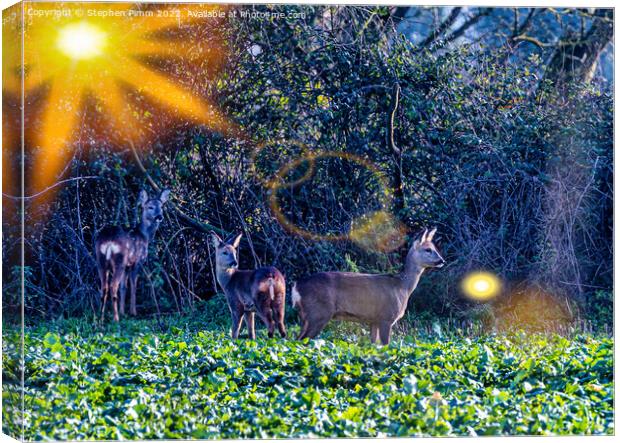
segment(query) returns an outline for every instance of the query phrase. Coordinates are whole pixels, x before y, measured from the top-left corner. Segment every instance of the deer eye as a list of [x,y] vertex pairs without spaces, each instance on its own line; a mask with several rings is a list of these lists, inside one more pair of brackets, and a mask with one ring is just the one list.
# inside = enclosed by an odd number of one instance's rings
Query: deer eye
[[425,252],[430,253],[432,252],[432,249],[428,248],[427,249],[426,247]]

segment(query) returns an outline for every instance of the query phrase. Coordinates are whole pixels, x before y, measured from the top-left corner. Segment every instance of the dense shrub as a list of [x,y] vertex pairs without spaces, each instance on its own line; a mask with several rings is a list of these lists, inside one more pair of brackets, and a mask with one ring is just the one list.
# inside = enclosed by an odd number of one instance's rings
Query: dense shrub
[[[276,192],[284,215],[305,231],[323,234],[346,234],[363,215],[374,214],[379,225],[388,210],[408,230],[409,240],[427,226],[439,226],[439,245],[450,265],[423,278],[413,300],[416,310],[446,315],[464,315],[478,308],[463,299],[458,288],[461,278],[470,270],[485,269],[499,274],[506,283],[502,303],[525,281],[569,306],[570,316],[578,316],[595,294],[612,289],[612,181],[613,99],[604,85],[577,85],[560,93],[540,83],[541,61],[535,57],[516,66],[509,63],[502,49],[460,46],[439,51],[420,51],[391,29],[380,9],[348,8],[328,20],[328,7],[306,8],[306,20],[233,21],[224,30],[229,56],[218,82],[197,81],[197,88],[216,97],[224,111],[241,127],[244,137],[226,137],[186,124],[160,134],[153,144],[139,153],[152,180],[171,189],[179,212],[170,207],[152,250],[138,298],[141,314],[189,309],[196,298],[211,297],[216,291],[210,248],[205,233],[209,228],[244,232],[241,265],[275,264],[292,280],[313,271],[357,268],[362,271],[393,272],[400,271],[405,245],[387,254],[350,241],[318,241],[292,234],[274,219],[269,203],[274,188],[266,185],[279,169],[309,152],[336,152],[336,156],[301,163],[282,177],[286,182],[306,175],[310,178],[297,186],[281,186]],[[67,183],[52,203],[26,202],[30,223],[27,233],[26,304],[29,315],[76,315],[96,307],[97,280],[92,255],[92,234],[105,223],[132,223],[136,218],[135,203],[139,189],[150,185],[127,147],[81,146],[69,169],[71,176],[96,177]],[[402,88],[395,119],[396,152],[386,143],[388,115],[392,108],[394,83]],[[18,229],[5,228],[5,258],[16,252]],[[16,286],[7,286],[4,306],[16,306]],[[347,153],[370,162],[376,172],[343,157]],[[387,198],[380,180],[398,188]],[[188,216],[204,225],[197,231]]]

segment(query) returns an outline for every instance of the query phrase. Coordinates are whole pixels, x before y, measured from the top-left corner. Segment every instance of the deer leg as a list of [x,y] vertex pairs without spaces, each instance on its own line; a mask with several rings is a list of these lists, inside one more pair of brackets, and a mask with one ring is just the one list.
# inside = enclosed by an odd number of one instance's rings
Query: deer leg
[[268,322],[268,334],[269,338],[273,338],[274,336],[275,326],[275,322],[273,318],[273,313],[271,309],[268,309],[266,315]]
[[105,287],[106,287],[107,274],[105,268],[105,263],[100,263],[98,260],[97,265],[98,275],[100,279],[100,287],[99,296],[100,294],[99,302],[101,303],[103,299]]
[[108,273],[102,268],[104,267],[99,267],[99,279],[101,283],[101,287],[98,289],[100,290],[99,295],[99,300],[101,303],[101,319],[103,322],[103,317],[105,314],[105,305],[108,298]]
[[114,321],[118,323],[120,320],[119,314],[118,311],[118,298],[113,297],[112,299],[113,303],[114,317]]
[[113,280],[111,289],[112,293],[112,302],[114,314],[114,321],[118,322],[119,320],[118,307],[118,291],[120,282],[118,281],[114,281]]
[[303,320],[302,319],[302,324],[301,326],[299,335],[297,336],[297,340],[301,340],[306,337],[307,332],[309,327],[309,323],[307,321]]
[[125,315],[125,306],[127,283],[128,278],[127,276],[121,280],[120,287],[120,315],[123,316]]
[[119,287],[121,283],[125,276],[124,269],[121,265],[117,265],[114,269],[110,286],[109,290],[111,290],[111,295],[114,313],[114,321],[119,322],[118,305],[118,295]]
[[137,282],[139,275],[140,268],[135,268],[131,270],[130,279],[130,314],[133,316],[137,316],[136,303],[136,298]]
[[254,313],[255,312],[245,312],[244,314],[244,318],[248,331],[248,335],[250,339],[254,339],[256,338],[255,334]]
[[286,338],[287,336],[287,332],[286,327],[284,323],[283,318],[282,320],[278,320],[277,327],[278,325],[278,330],[282,338]]
[[268,304],[260,307],[257,311],[259,316],[267,328],[268,330],[268,334],[269,338],[273,338],[275,329],[275,323],[273,319],[272,308]]
[[101,316],[101,320],[103,321],[105,317],[105,310],[107,302],[108,294],[108,290],[106,287],[102,302]]
[[300,321],[300,331],[297,337],[297,340],[301,340],[308,328],[308,324],[303,307],[300,302],[298,306],[298,314]]
[[282,301],[278,303],[277,302],[274,310],[276,317],[278,329],[280,334],[282,338],[285,338],[287,335],[286,329],[284,321],[285,311],[284,296],[283,294],[277,299]]
[[232,319],[231,332],[231,336],[233,339],[237,339],[239,335],[240,329],[241,327],[242,317],[241,313],[237,312],[232,312],[231,315]]
[[330,317],[326,316],[325,317],[311,318],[308,319],[307,322],[308,325],[300,339],[307,338],[313,339],[320,333],[330,320]]
[[381,323],[379,326],[379,334],[381,341],[383,345],[388,345],[390,342],[392,328],[392,324],[390,323]]
[[109,291],[109,287],[107,279],[107,273],[105,270],[103,273],[103,277],[101,285],[101,318],[102,322],[104,320],[105,312],[106,305]]
[[371,343],[378,343],[379,339],[379,328],[378,326],[373,324],[374,325],[371,325],[370,335],[370,339]]

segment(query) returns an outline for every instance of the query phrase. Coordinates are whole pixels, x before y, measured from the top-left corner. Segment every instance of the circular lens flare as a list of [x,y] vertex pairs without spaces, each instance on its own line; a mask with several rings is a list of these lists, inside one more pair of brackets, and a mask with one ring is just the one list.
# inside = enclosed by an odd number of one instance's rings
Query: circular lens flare
[[106,34],[98,28],[87,22],[71,23],[60,30],[57,42],[59,48],[64,54],[73,59],[89,59],[101,55],[105,46]]
[[486,280],[479,280],[474,283],[474,290],[478,292],[484,292],[488,291],[491,286],[489,282]]
[[487,272],[475,272],[466,276],[463,280],[461,286],[464,293],[469,298],[479,301],[485,301],[497,296],[501,290],[501,283],[497,276]]

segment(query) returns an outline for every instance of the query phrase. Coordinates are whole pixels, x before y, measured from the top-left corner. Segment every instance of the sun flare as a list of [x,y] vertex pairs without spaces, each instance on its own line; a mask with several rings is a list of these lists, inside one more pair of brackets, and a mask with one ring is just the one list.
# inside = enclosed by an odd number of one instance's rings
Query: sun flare
[[465,295],[473,300],[482,301],[490,300],[498,295],[501,290],[501,283],[498,277],[488,272],[476,272],[468,275],[463,279],[461,287]]
[[[189,13],[190,8],[223,10],[227,7],[216,4],[142,6],[133,4],[109,4],[85,3],[67,4],[60,16],[58,3],[29,3],[24,11],[23,34],[23,52],[18,39],[3,44],[3,90],[18,93],[22,86],[27,97],[30,92],[44,91],[45,97],[36,108],[28,105],[26,112],[35,114],[37,123],[29,126],[31,133],[27,148],[32,148],[32,163],[36,172],[32,174],[30,194],[45,189],[58,180],[73,151],[73,143],[78,139],[88,102],[94,98],[96,114],[101,116],[95,129],[108,141],[120,146],[131,142],[138,146],[145,146],[155,133],[154,125],[173,119],[204,125],[215,131],[229,133],[237,129],[206,96],[209,82],[225,60],[224,44],[214,33],[209,37],[195,31],[211,25]],[[165,112],[155,115],[143,108],[145,100]],[[187,81],[174,76],[178,72],[186,72]],[[166,63],[175,69],[161,67]]]
[[84,22],[74,23],[67,25],[60,30],[57,44],[61,51],[72,59],[89,59],[101,55],[104,49],[106,40],[106,34],[97,27],[85,21]]

